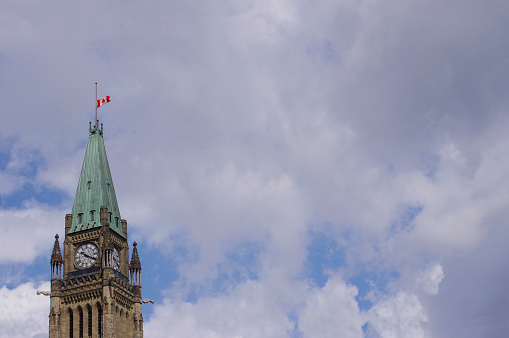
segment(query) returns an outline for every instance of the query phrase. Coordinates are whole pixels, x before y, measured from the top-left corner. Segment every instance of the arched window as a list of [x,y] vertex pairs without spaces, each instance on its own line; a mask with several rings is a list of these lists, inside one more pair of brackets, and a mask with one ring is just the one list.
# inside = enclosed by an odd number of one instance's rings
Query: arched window
[[88,306],[87,304],[88,320],[88,337],[92,337],[92,309],[89,304]]
[[83,338],[83,311],[81,307],[78,307],[79,315],[79,338]]
[[97,305],[97,310],[98,316],[97,320],[98,324],[97,330],[98,332],[98,336],[99,338],[102,337],[102,308],[100,304],[98,302]]
[[73,338],[73,313],[72,309],[69,308],[68,310],[69,322],[69,337],[72,338]]

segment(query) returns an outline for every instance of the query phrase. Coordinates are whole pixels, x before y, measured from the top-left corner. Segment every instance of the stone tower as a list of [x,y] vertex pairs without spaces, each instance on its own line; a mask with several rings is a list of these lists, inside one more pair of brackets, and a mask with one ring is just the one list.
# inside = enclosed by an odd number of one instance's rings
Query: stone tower
[[49,317],[49,338],[77,337],[81,338],[134,337],[143,337],[143,327],[141,285],[141,265],[135,241],[133,247],[131,263],[129,264],[129,249],[127,239],[127,223],[120,215],[103,139],[103,128],[99,129],[97,122],[94,127],[90,126],[88,143],[71,214],[65,216],[65,237],[63,241],[64,252],[62,257],[58,234],[56,235],[51,261],[51,307]]

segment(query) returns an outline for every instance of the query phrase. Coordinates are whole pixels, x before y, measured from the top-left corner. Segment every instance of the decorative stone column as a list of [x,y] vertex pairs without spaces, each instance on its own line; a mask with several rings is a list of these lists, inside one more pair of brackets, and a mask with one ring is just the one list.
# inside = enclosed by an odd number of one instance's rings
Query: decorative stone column
[[56,234],[54,246],[51,258],[51,290],[50,294],[51,298],[50,302],[49,327],[49,338],[61,338],[61,297],[62,275],[63,259],[61,253],[58,234]]
[[137,248],[137,243],[134,241],[131,262],[129,266],[130,277],[130,281],[133,287],[134,300],[133,313],[133,320],[134,324],[133,337],[138,338],[143,337],[143,323],[142,308],[141,285],[141,264],[138,253]]

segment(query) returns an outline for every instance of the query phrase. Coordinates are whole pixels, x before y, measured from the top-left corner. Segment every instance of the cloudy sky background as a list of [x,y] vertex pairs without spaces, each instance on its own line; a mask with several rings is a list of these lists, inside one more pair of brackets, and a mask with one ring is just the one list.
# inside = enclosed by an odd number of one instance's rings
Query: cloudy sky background
[[145,337],[503,337],[509,330],[509,249],[506,244],[509,233],[509,2],[500,0],[360,1],[251,0],[211,1],[65,1],[3,0],[0,4],[0,312],[0,337],[46,337],[50,298],[35,295],[36,289],[49,290],[49,261],[55,233],[63,234],[65,213],[70,213],[88,137],[88,122],[94,119],[95,82],[99,82],[99,96],[111,95],[112,102],[98,109],[122,218],[128,221],[129,240],[139,242],[144,297],[155,299],[155,304],[144,305]]

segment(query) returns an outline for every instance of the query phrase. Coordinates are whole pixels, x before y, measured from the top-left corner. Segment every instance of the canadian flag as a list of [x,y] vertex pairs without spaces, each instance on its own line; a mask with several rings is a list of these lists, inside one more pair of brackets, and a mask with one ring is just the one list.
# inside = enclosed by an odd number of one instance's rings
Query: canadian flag
[[107,97],[97,100],[97,108],[98,108],[102,105],[106,103],[111,101],[110,96],[105,96]]

